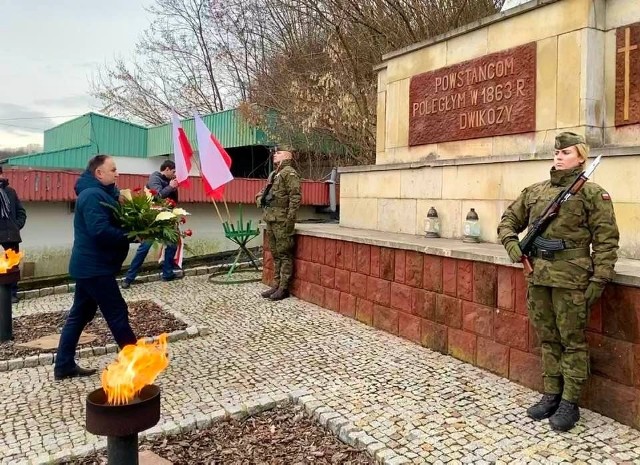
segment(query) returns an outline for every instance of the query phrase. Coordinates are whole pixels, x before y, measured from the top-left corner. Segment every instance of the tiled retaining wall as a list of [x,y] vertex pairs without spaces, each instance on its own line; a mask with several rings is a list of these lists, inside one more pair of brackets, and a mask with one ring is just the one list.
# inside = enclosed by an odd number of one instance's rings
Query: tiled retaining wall
[[[534,389],[542,390],[540,348],[535,332],[527,317],[525,281],[521,269],[487,263],[449,258],[417,252],[304,235],[296,235],[295,277],[291,291],[297,297],[435,350],[452,356]],[[600,301],[594,305],[588,328],[592,375],[582,401],[583,406],[640,429],[640,289],[611,283]],[[263,282],[270,283],[273,276],[273,259],[265,242]]]

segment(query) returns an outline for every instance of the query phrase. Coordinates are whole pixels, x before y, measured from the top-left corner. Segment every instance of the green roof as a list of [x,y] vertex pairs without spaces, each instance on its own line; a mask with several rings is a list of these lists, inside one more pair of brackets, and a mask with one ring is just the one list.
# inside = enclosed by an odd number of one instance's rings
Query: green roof
[[[45,131],[44,138],[44,152],[9,158],[8,163],[12,165],[57,168],[84,168],[91,157],[100,153],[116,156],[145,158],[173,154],[173,147],[170,123],[154,127],[146,127],[96,113],[88,113]],[[263,131],[246,123],[235,109],[203,116],[204,122],[225,148],[259,145],[272,145]],[[193,147],[197,148],[193,119],[188,119],[181,122]]]
[[[228,148],[258,145],[272,145],[263,131],[250,125],[242,119],[236,109],[232,109],[203,116],[203,121],[224,148]],[[171,123],[148,129],[148,157],[174,153],[171,132]],[[193,148],[197,149],[194,120],[190,118],[182,121],[182,126]]]

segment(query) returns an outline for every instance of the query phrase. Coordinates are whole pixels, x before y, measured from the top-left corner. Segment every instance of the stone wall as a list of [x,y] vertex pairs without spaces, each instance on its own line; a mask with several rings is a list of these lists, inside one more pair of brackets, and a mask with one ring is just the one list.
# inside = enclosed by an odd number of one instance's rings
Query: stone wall
[[[295,277],[291,291],[297,297],[442,353],[448,354],[536,390],[542,390],[540,349],[535,333],[527,318],[525,281],[519,268],[425,254],[419,252],[305,235],[296,235]],[[640,289],[616,284],[608,285],[603,298],[594,305],[588,328],[592,374],[581,405],[640,429]],[[273,276],[273,260],[265,242],[263,281],[269,285]]]
[[[574,131],[585,135],[596,153],[606,156],[592,179],[609,191],[614,202],[621,233],[621,256],[640,259],[640,230],[635,226],[640,219],[640,123],[615,126],[616,104],[616,59],[621,57],[615,40],[618,28],[640,22],[640,11],[635,0],[546,0],[533,1],[435,38],[386,55],[379,67],[377,117],[376,166],[341,168],[341,226],[422,235],[427,211],[434,205],[442,221],[442,238],[460,238],[463,220],[472,206],[479,213],[483,241],[496,242],[496,226],[504,209],[528,185],[548,178],[555,135],[562,131]],[[427,144],[410,146],[411,80],[425,73],[440,72],[473,59],[477,65],[488,56],[529,44],[534,46],[536,67],[534,82],[526,82],[527,88],[536,93],[532,110],[535,121],[534,130],[522,133],[471,138]],[[632,89],[640,88],[640,84],[631,73]],[[451,138],[462,137],[452,129]]]

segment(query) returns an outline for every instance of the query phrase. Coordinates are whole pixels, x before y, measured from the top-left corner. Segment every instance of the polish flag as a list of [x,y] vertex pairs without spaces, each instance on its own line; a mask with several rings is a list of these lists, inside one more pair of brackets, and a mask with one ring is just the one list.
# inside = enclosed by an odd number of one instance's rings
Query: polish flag
[[191,169],[191,160],[193,153],[192,149],[185,132],[180,123],[178,115],[172,109],[172,134],[174,153],[174,157],[176,168],[176,179],[180,185],[187,187],[189,186],[189,173]]
[[[184,253],[184,243],[181,237],[178,240],[177,249],[176,253],[174,257],[174,264],[178,266],[182,270],[182,265]],[[160,264],[164,262],[165,251],[166,247],[162,245],[159,252],[158,259],[158,263]]]
[[224,193],[224,185],[234,179],[230,171],[231,159],[219,142],[207,127],[197,112],[194,117],[201,169],[201,173],[206,193],[215,200],[222,200]]

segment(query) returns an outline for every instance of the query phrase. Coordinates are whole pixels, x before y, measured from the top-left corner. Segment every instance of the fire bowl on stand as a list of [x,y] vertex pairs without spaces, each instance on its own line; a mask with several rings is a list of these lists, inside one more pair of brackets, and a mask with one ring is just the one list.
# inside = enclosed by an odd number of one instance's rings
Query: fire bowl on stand
[[138,433],[150,428],[158,423],[160,416],[160,388],[152,384],[143,387],[139,394],[130,402],[122,405],[112,405],[107,402],[107,395],[102,388],[93,391],[86,397],[86,430],[92,434],[107,437],[107,453],[109,465],[138,465]]
[[20,268],[16,265],[5,273],[0,273],[0,342],[8,341],[13,339],[12,322],[12,305],[11,286],[20,280]]

